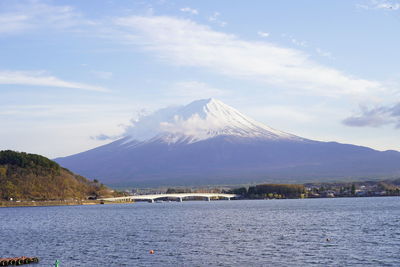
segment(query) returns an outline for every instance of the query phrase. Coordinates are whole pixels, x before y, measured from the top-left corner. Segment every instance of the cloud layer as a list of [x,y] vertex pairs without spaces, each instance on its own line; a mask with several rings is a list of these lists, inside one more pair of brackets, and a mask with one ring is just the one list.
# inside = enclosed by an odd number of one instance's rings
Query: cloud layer
[[88,23],[88,21],[84,22],[81,17],[81,14],[72,7],[71,6],[51,5],[38,1],[19,2],[15,1],[4,5],[4,12],[0,13],[0,34],[13,34],[35,29],[39,28],[44,29],[52,28],[61,29],[70,28],[76,26],[80,26],[84,23]]
[[357,6],[360,8],[368,10],[373,9],[379,9],[390,10],[395,11],[400,9],[400,2],[395,0],[394,1],[380,0],[371,0],[365,4],[358,4]]
[[218,73],[232,77],[260,81],[270,85],[306,91],[325,96],[352,95],[358,96],[371,94],[384,89],[380,82],[354,77],[335,69],[321,65],[310,59],[308,55],[300,50],[281,47],[268,42],[245,41],[234,35],[215,31],[207,26],[196,23],[191,20],[181,19],[165,16],[132,16],[115,19],[114,23],[119,26],[125,31],[124,38],[137,45],[142,45],[144,49],[151,51],[166,62],[182,66],[200,67],[208,69]]
[[65,81],[53,76],[51,76],[42,71],[0,71],[0,84],[17,85],[43,86],[54,87],[70,88],[86,90],[105,92],[110,91],[103,87],[95,86],[87,84],[67,81]]
[[[49,5],[39,1],[33,1],[26,5],[17,6],[2,13],[0,17],[0,32],[16,33],[27,29],[55,27],[70,28],[79,26],[80,31],[90,31],[95,36],[102,38],[107,36],[111,39],[134,44],[152,52],[166,62],[182,66],[199,67],[231,77],[261,82],[271,86],[284,88],[293,92],[309,92],[316,95],[334,97],[343,95],[361,97],[375,97],[386,88],[381,82],[356,77],[333,68],[322,65],[312,60],[309,55],[299,49],[286,48],[269,42],[250,41],[244,40],[234,35],[216,31],[205,25],[198,24],[192,20],[166,16],[132,16],[102,19],[95,21],[88,20],[71,6],[57,6]],[[52,83],[64,84],[63,87],[82,88],[101,91],[102,88],[74,83],[67,86],[63,83],[56,82],[54,77],[47,77],[53,79]],[[209,19],[210,23],[219,23],[220,14],[216,11]],[[198,10],[188,7],[183,7],[181,11],[196,15]],[[318,49],[318,54],[325,56],[331,55]],[[263,37],[268,35],[264,32],[259,32]]]
[[198,13],[198,10],[188,7],[184,7],[186,8],[181,8],[180,11],[188,13],[195,15],[199,14]]

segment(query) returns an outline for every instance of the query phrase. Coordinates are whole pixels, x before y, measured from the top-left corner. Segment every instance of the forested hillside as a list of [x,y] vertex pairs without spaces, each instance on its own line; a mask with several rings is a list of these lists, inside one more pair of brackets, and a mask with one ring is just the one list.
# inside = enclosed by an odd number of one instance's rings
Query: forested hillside
[[0,151],[0,200],[7,200],[11,199],[18,200],[51,200],[86,199],[90,196],[109,196],[114,195],[112,191],[96,180],[91,181],[81,176],[77,175],[62,167],[58,164],[43,156],[21,152],[17,152],[9,150]]

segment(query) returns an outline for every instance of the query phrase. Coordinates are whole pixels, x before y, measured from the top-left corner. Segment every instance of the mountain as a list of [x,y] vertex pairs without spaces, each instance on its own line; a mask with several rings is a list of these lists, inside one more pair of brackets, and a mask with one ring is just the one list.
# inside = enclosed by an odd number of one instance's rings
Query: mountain
[[254,120],[216,99],[197,100],[185,106],[164,108],[150,115],[142,116],[127,129],[125,136],[116,141],[76,155],[55,159],[58,163],[80,174],[99,179],[110,185],[121,186],[233,184],[264,181],[275,182],[303,182],[320,180],[355,179],[400,176],[400,153],[395,151],[378,151],[365,147],[329,142],[322,142],[311,140],[277,130]]
[[6,150],[0,152],[0,200],[7,200],[11,198],[21,200],[54,200],[77,199],[86,199],[87,196],[100,195],[111,196],[112,191],[96,181],[92,182],[81,176],[74,174],[68,170],[61,167],[55,162],[39,155]]
[[184,143],[189,144],[205,140],[219,136],[234,136],[246,138],[250,138],[274,140],[293,140],[301,141],[305,139],[271,128],[248,117],[231,107],[216,99],[204,99],[195,101],[186,106],[173,107],[162,109],[148,116],[144,116],[134,123],[133,127],[128,130],[124,144],[142,142],[152,142],[157,141],[170,144],[177,143]]

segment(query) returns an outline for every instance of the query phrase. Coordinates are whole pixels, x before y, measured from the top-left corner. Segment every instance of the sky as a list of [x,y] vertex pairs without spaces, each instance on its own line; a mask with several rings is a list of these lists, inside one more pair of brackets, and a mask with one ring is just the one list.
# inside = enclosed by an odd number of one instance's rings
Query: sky
[[187,104],[195,100],[213,97],[220,100],[247,115],[274,128],[310,139],[356,144],[380,150],[400,150],[400,1],[358,0],[321,1],[317,0],[241,1],[222,0],[182,1],[174,0],[136,1],[122,0],[99,1],[1,0],[0,5],[0,150],[7,149],[40,154],[52,158],[74,154],[105,144],[124,133],[134,118],[168,106]]

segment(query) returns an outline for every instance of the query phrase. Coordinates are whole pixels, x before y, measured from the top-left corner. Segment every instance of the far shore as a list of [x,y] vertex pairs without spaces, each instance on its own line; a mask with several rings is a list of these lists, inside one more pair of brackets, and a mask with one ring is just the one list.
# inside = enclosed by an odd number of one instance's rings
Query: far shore
[[131,202],[102,202],[99,200],[86,200],[82,201],[64,200],[66,201],[61,200],[57,200],[55,201],[0,201],[0,208],[5,207],[33,207],[54,206],[63,206],[84,205],[89,205],[110,204],[116,204],[129,203],[133,203]]
[[[47,201],[0,201],[0,208],[13,207],[35,207],[58,206],[74,206],[89,205],[112,204],[133,204],[136,202],[126,201],[112,201],[90,200],[78,201],[68,200],[62,201],[64,200],[58,200],[56,201],[51,200]],[[317,197],[295,198],[263,198],[238,198],[235,200],[274,200],[295,199],[306,199],[337,198],[354,198],[377,197],[396,197],[394,196],[348,196],[344,197]],[[147,202],[145,201],[138,201],[141,202]]]

